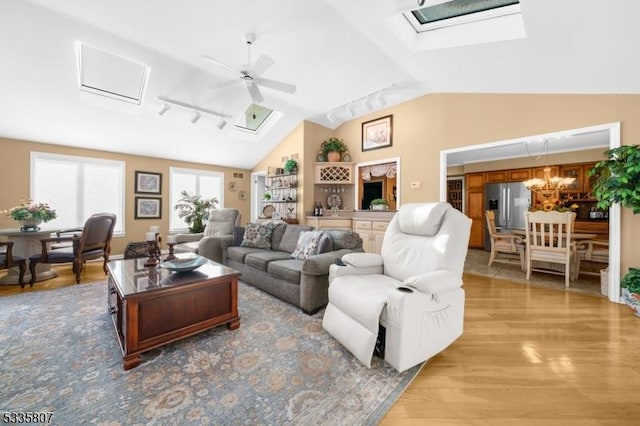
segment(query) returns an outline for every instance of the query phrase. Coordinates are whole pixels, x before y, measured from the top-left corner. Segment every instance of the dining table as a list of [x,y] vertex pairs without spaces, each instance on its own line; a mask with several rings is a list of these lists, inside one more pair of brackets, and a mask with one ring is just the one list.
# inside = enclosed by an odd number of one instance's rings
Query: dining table
[[[28,259],[32,255],[41,253],[42,247],[40,240],[49,237],[55,230],[46,230],[24,231],[17,228],[15,229],[0,229],[0,238],[15,242],[14,243],[12,254],[18,256]],[[52,269],[51,265],[39,263],[36,266],[36,281],[42,281],[57,277],[57,273]],[[0,285],[18,284],[19,271],[18,267],[8,268],[7,274],[0,279]],[[23,282],[29,282],[31,278],[28,267]]]
[[[534,268],[538,268],[549,269],[554,271],[563,272],[565,267],[560,263],[556,263],[540,261],[535,261],[531,264]],[[596,239],[598,235],[594,233],[571,233],[571,243],[575,242],[578,246],[580,242],[590,240]],[[523,236],[523,242],[526,237],[526,229],[512,229],[511,232]],[[571,280],[575,280],[574,276],[578,275],[573,272]]]

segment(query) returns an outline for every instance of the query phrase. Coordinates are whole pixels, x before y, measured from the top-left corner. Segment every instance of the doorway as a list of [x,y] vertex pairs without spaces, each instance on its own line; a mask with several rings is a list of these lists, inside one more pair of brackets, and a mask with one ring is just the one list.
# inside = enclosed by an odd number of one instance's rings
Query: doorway
[[[454,158],[461,153],[472,153],[475,157],[484,158],[487,162],[492,152],[509,151],[518,144],[526,146],[529,141],[556,140],[562,140],[568,147],[572,138],[577,139],[596,132],[606,132],[609,140],[608,148],[615,148],[621,146],[620,135],[620,122],[538,135],[534,135],[515,139],[499,141],[445,150],[440,151],[440,201],[447,201],[447,171],[450,164],[449,158]],[[620,228],[621,222],[620,207],[618,203],[609,209],[609,265],[607,294],[610,301],[620,303]],[[580,150],[574,147],[574,151]],[[493,157],[496,159],[501,157]]]
[[366,182],[363,183],[363,194],[361,206],[361,210],[369,210],[371,201],[378,198],[383,198],[383,183],[380,179],[380,181]]

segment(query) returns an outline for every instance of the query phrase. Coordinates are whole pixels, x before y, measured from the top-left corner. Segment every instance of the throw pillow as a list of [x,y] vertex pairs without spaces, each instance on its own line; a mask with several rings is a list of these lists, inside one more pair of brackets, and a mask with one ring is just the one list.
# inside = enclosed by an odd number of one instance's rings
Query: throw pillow
[[334,250],[334,246],[333,241],[331,235],[325,232],[323,236],[321,238],[319,242],[319,247],[318,254],[325,253],[329,252]]
[[244,247],[267,249],[271,249],[271,238],[273,230],[275,226],[275,222],[266,222],[264,223],[248,223],[246,226],[241,246]]
[[301,232],[299,236],[296,248],[291,255],[292,258],[303,260],[308,259],[310,256],[318,254],[320,249],[320,242],[325,233],[324,231],[320,230],[318,231],[309,231]]

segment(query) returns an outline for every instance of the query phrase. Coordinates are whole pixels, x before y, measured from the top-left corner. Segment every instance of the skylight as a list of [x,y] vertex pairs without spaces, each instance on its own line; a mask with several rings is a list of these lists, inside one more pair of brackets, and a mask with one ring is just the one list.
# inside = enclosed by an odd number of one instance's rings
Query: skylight
[[252,132],[258,132],[260,128],[268,119],[273,111],[273,110],[257,104],[251,104],[247,109],[244,114],[240,119],[235,125],[239,129]]
[[[447,25],[453,25],[474,20],[484,19],[497,16],[515,13],[520,11],[518,0],[452,0],[447,2],[414,10],[410,12],[420,26],[419,31],[427,31],[435,26],[425,27],[426,24],[438,23],[438,26]],[[516,5],[518,7],[508,7]]]
[[[432,50],[526,38],[526,34],[521,12],[520,0],[427,0],[423,2],[405,0],[396,0],[399,13],[391,16],[385,20],[388,27],[411,51]],[[427,4],[427,7],[419,7],[419,3]]]

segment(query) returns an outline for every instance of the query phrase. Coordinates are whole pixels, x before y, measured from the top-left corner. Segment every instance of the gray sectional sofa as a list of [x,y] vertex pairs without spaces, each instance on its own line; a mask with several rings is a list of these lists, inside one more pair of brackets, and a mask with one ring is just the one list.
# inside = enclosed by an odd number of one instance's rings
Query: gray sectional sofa
[[344,230],[323,229],[330,237],[332,243],[326,252],[311,256],[304,260],[292,258],[291,253],[295,250],[301,232],[316,229],[310,226],[288,224],[284,222],[277,222],[271,235],[271,245],[269,249],[240,246],[244,231],[244,227],[236,227],[234,242],[223,250],[223,263],[241,272],[241,280],[301,308],[306,314],[313,314],[326,305],[328,301],[328,280],[329,266],[344,255],[353,252],[362,252],[362,240],[357,233]]

